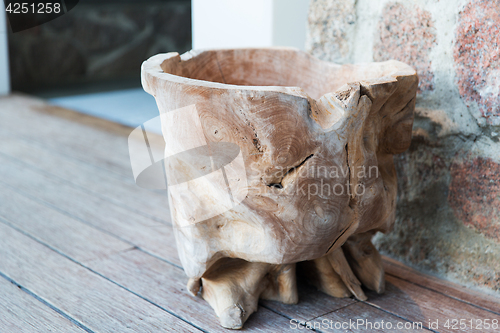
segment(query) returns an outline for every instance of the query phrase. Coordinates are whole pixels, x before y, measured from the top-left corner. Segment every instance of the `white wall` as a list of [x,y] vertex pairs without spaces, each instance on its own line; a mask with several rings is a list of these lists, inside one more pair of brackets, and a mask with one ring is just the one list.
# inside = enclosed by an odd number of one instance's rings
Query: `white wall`
[[307,22],[308,18],[309,0],[273,0],[273,46],[292,46],[304,50],[305,48]]
[[7,33],[7,26],[5,14],[4,1],[0,1],[0,96],[3,95],[8,94],[10,90],[10,79],[8,63]]
[[291,46],[304,49],[305,43],[307,19],[309,0],[192,0],[192,21],[193,49],[220,48],[256,47],[281,46]]

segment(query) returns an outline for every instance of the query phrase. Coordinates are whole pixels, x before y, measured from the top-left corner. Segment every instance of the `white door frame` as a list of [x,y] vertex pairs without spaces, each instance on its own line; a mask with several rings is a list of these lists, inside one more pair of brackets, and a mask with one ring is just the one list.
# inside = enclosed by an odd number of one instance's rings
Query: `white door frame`
[[294,47],[304,50],[306,34],[309,0],[192,0],[192,19],[193,49],[226,48],[253,47],[288,46]]
[[0,1],[0,96],[4,95],[9,94],[10,90],[10,78],[9,69],[8,52],[7,25],[6,14],[4,5],[4,1]]

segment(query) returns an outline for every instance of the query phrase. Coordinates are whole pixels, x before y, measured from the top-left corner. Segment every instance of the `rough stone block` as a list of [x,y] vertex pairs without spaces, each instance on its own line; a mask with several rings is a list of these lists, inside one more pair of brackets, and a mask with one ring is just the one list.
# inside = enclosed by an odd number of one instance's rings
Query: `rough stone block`
[[374,45],[374,51],[373,56],[375,61],[383,61],[391,59],[395,59],[410,64],[416,69],[420,79],[419,88],[419,92],[421,92],[434,89],[434,74],[431,69],[431,60],[429,54],[436,42],[436,32],[430,13],[416,6],[407,6],[397,3],[389,3],[384,7],[381,21],[378,26],[378,37]]
[[460,93],[465,102],[469,106],[475,102],[483,117],[487,118],[487,124],[500,126],[500,5],[499,1],[479,0],[472,0],[460,11],[456,31],[456,42],[453,52],[456,67],[457,83]]
[[336,1],[324,0],[312,0],[310,6],[308,25],[309,32],[306,42],[306,48],[309,53],[321,59],[341,63],[349,62],[349,58],[351,50],[349,46],[349,39],[353,37],[356,20],[356,0],[340,0]]
[[471,227],[488,237],[500,243],[500,165],[491,159],[483,157],[472,158],[454,162],[451,167],[451,181],[449,195],[449,202],[454,211],[456,216],[466,225]]

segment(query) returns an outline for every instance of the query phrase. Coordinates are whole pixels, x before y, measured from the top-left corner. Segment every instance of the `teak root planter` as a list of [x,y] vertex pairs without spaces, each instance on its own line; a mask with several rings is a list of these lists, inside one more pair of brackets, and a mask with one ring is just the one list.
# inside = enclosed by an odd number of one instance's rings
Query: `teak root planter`
[[397,187],[393,156],[406,150],[410,144],[418,77],[414,69],[404,63],[393,61],[375,63],[339,65],[319,60],[301,51],[285,48],[215,50],[160,54],[149,59],[142,65],[142,83],[145,90],[155,97],[161,114],[162,130],[166,142],[165,161],[171,212],[180,259],[189,278],[188,288],[193,295],[200,293],[218,314],[222,327],[238,329],[257,308],[259,298],[291,303],[297,303],[296,271],[304,275],[323,292],[336,297],[353,297],[366,300],[362,285],[381,294],[384,289],[384,274],[380,256],[370,240],[374,233],[388,231],[394,222]]

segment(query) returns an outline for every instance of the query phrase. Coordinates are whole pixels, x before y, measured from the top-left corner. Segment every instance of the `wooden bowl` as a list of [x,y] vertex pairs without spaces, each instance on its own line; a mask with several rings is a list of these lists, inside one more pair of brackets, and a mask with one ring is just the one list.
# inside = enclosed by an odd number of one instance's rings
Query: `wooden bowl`
[[166,143],[165,159],[173,224],[181,261],[190,280],[188,287],[195,294],[202,284],[202,295],[214,308],[224,327],[239,328],[251,312],[255,311],[259,297],[291,303],[296,301],[295,264],[303,261],[311,280],[322,290],[334,296],[350,296],[365,299],[360,283],[379,292],[383,290],[383,271],[378,253],[371,243],[371,236],[377,231],[386,232],[394,223],[397,183],[392,156],[408,149],[410,141],[418,79],[414,68],[397,61],[375,63],[339,65],[319,60],[301,51],[286,48],[216,50],[158,54],[142,64],[142,83],[145,90],[156,98],[162,119],[162,130]]

